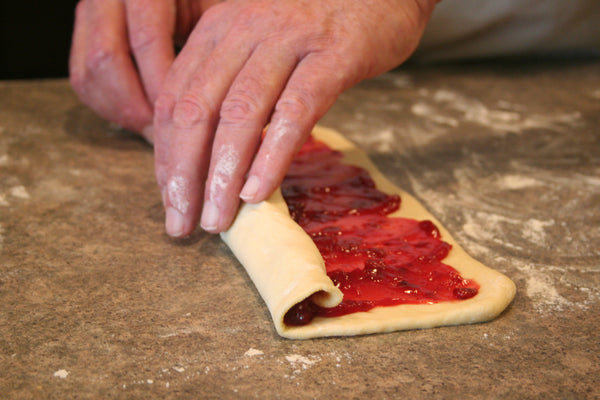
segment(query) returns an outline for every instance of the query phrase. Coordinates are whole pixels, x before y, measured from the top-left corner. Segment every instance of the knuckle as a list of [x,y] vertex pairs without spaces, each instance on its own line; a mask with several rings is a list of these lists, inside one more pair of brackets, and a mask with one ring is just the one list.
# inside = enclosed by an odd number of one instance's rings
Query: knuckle
[[293,118],[299,118],[304,119],[308,116],[314,116],[314,100],[310,94],[306,91],[297,90],[293,93],[291,93],[280,99],[276,106],[275,111]]
[[148,24],[142,24],[130,29],[130,46],[134,53],[144,52],[152,49],[159,39],[156,29],[152,26]]
[[168,93],[161,93],[157,98],[154,104],[154,108],[155,120],[158,125],[165,125],[170,119],[172,115],[175,104],[175,98],[172,94]]
[[109,41],[100,39],[100,40],[94,42],[91,46],[85,57],[85,65],[88,72],[102,71],[106,66],[114,63],[117,56],[117,52],[114,46]]
[[223,122],[240,122],[249,120],[255,117],[259,113],[260,107],[255,96],[253,96],[246,92],[238,92],[227,97],[223,103],[220,112],[220,117]]
[[261,14],[260,10],[258,8],[258,4],[254,4],[251,3],[247,3],[243,10],[234,16],[233,28],[241,31],[245,31],[249,29],[254,25],[255,25],[256,17]]
[[207,100],[200,96],[196,95],[187,94],[179,101],[175,105],[173,113],[173,122],[176,128],[180,128],[184,129],[194,127],[200,124],[207,123],[212,120],[214,115],[213,108]]

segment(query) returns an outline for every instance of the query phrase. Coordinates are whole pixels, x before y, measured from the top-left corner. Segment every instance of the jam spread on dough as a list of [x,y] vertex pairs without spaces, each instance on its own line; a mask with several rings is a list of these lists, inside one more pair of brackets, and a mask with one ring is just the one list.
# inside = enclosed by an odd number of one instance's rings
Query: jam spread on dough
[[474,281],[463,279],[456,270],[442,262],[452,247],[441,239],[439,230],[432,222],[386,216],[399,208],[401,200],[398,195],[389,195],[378,190],[365,169],[341,163],[342,154],[311,138],[303,147],[295,158],[282,185],[282,191],[292,217],[312,238],[324,259],[328,275],[343,294],[343,300],[338,306],[331,308],[318,307],[308,299],[292,307],[283,320],[286,324],[295,326],[308,324],[315,316],[334,317],[361,311],[367,311],[375,307],[405,304],[418,304],[467,299],[477,295],[479,286]]

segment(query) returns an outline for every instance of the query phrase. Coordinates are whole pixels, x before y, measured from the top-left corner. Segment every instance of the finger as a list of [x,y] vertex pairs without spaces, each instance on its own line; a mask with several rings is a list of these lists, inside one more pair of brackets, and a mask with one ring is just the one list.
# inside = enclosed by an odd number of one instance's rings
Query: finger
[[[226,3],[214,4],[219,0],[209,0],[202,3],[201,7],[204,11],[202,18],[189,36],[185,45],[174,61],[165,79],[161,93],[155,103],[154,133],[155,137],[155,169],[157,181],[163,197],[163,203],[167,208],[167,188],[169,173],[169,155],[172,154],[170,140],[173,135],[178,134],[173,122],[173,117],[176,105],[189,89],[190,82],[196,81],[196,87],[202,88],[200,80],[203,72],[209,85],[212,71],[219,72],[218,55],[224,52],[223,48],[217,49],[213,55],[217,44],[223,42],[225,36],[232,31],[227,24],[230,18],[225,10]],[[225,66],[230,66],[230,61],[221,57]],[[238,39],[246,37],[246,35],[237,35]],[[178,108],[182,108],[181,104]]]
[[274,105],[298,60],[294,53],[286,50],[286,46],[272,46],[267,44],[258,47],[252,54],[236,78],[222,104],[219,123],[214,140],[211,162],[204,199],[204,209],[202,214],[201,225],[205,230],[216,233],[226,229],[231,223],[239,205],[239,193],[246,173],[254,157],[261,134],[272,112]]
[[163,207],[168,208],[167,184],[170,147],[170,139],[174,133],[173,116],[176,104],[186,91],[197,70],[198,71],[214,49],[215,41],[206,39],[211,37],[207,29],[202,29],[204,24],[200,23],[189,38],[185,46],[176,58],[165,77],[162,89],[154,105],[154,147],[156,179],[163,198]]
[[[172,96],[169,106],[173,113],[164,120],[169,136],[168,141],[166,180],[166,196],[167,210],[166,229],[168,234],[178,237],[187,235],[193,230],[198,221],[202,202],[203,184],[206,178],[211,151],[211,145],[219,114],[220,106],[232,82],[246,60],[250,49],[246,49],[239,41],[227,41],[212,52],[196,69],[179,95]],[[188,57],[187,52],[182,59],[184,63]],[[177,81],[173,86],[182,86]]]
[[173,39],[175,27],[176,10],[174,2],[161,0],[127,0],[125,4],[127,18],[129,22],[128,31],[130,45],[149,101],[152,105],[157,98],[161,86],[174,59],[174,46]]
[[248,177],[239,197],[250,203],[258,202],[267,199],[281,183],[293,157],[308,137],[315,124],[333,104],[339,95],[352,84],[351,74],[341,74],[337,71],[344,71],[344,66],[337,61],[327,57],[311,54],[304,58],[292,74],[286,87],[277,103],[264,139],[249,172]]
[[77,5],[75,26],[70,59],[70,78],[74,89],[83,101],[103,117],[128,129],[141,132],[151,124],[152,118],[151,108],[146,98],[134,65],[131,59],[127,42],[127,32],[124,8],[120,0],[85,0]]

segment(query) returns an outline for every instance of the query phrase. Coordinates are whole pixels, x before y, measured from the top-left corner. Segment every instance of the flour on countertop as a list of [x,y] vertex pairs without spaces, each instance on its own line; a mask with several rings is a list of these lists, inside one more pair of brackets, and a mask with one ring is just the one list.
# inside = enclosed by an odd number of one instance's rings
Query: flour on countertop
[[496,186],[501,190],[518,190],[532,187],[543,186],[544,183],[536,179],[532,178],[528,176],[518,175],[513,174],[511,175],[505,175],[499,178],[496,182]]
[[523,222],[519,220],[492,213],[482,211],[478,211],[472,214],[465,214],[462,228],[462,232],[471,239],[481,243],[483,242],[494,243],[504,247],[523,250],[522,246],[513,243],[502,239],[506,236],[502,233],[507,229],[520,229]]
[[9,181],[7,186],[12,184],[4,193],[0,193],[0,206],[9,206],[10,204],[7,197],[9,196],[16,199],[23,200],[29,200],[31,197],[25,186],[22,185],[17,178],[13,177],[9,177]]
[[406,73],[396,73],[392,74],[388,74],[383,76],[389,76],[393,78],[392,82],[393,82],[394,87],[402,89],[410,88],[414,86],[413,78],[408,74]]
[[578,174],[572,178],[575,179],[579,179],[585,182],[586,184],[594,186],[600,186],[600,175],[598,176],[590,176]]
[[535,308],[539,312],[543,312],[547,310],[563,311],[566,308],[571,308],[575,306],[574,304],[559,294],[550,277],[540,272],[529,268],[526,284],[526,294],[534,303]]
[[320,356],[310,356],[306,357],[298,354],[285,355],[285,359],[291,364],[294,369],[299,367],[304,370],[305,370],[313,366],[322,360]]
[[[582,286],[581,282],[577,283],[566,277],[566,272],[570,270],[577,270],[577,267],[569,266],[553,266],[534,264],[528,264],[521,261],[511,260],[517,269],[525,275],[526,281],[526,294],[531,300],[536,311],[540,313],[553,312],[559,312],[576,309],[585,310],[589,309],[589,306],[595,304],[600,296],[600,289]],[[579,299],[573,300],[560,293],[560,291],[567,291]],[[556,282],[548,272],[559,272],[561,277]]]
[[60,369],[60,370],[55,371],[53,375],[55,377],[63,379],[67,378],[70,372],[64,369]]
[[[413,190],[422,198],[427,199],[428,207],[443,219],[447,215],[459,211],[462,222],[462,228],[455,232],[456,237],[474,255],[493,257],[493,247],[499,246],[517,254],[507,258],[499,258],[497,263],[489,263],[492,268],[504,265],[517,269],[509,275],[517,282],[521,281],[524,287],[518,289],[529,298],[534,309],[539,313],[558,312],[573,310],[586,310],[600,298],[600,288],[589,287],[580,276],[583,271],[572,265],[551,266],[546,263],[538,263],[530,261],[531,247],[546,248],[550,242],[550,229],[560,229],[560,219],[544,218],[533,210],[522,213],[516,213],[493,201],[494,193],[507,190],[525,190],[542,185],[547,186],[550,180],[545,178],[533,178],[517,174],[508,174],[495,179],[487,193],[480,193],[477,189],[478,180],[461,170],[453,171],[461,191],[447,196],[426,186],[423,181],[409,174]],[[569,182],[563,182],[561,177],[552,177],[552,182],[560,184],[556,187],[565,187]],[[581,182],[584,177],[569,177]],[[593,178],[589,185],[596,185]],[[585,271],[590,273],[590,268],[586,266]]]
[[522,232],[523,236],[531,242],[540,245],[544,245],[547,243],[546,228],[550,227],[556,224],[554,220],[545,220],[547,221],[531,218],[522,223]]
[[[534,308],[537,312],[542,314],[550,312],[560,312],[577,309],[582,310],[588,310],[590,306],[596,303],[600,297],[600,288],[591,288],[582,285],[582,282],[569,277],[567,273],[570,271],[581,271],[577,266],[551,266],[544,264],[530,263],[526,261],[515,258],[510,259],[503,262],[510,262],[518,271],[524,275],[525,283],[525,293],[532,303]],[[569,293],[568,297],[560,292]],[[586,267],[585,271],[590,272],[589,268]],[[554,276],[559,276],[559,278],[554,278]]]
[[541,128],[539,129],[559,130],[564,127],[576,126],[581,120],[581,113],[577,112],[545,114],[523,112],[523,106],[515,105],[505,101],[501,101],[498,108],[490,108],[477,99],[446,89],[438,89],[432,93],[426,89],[420,89],[419,94],[427,99],[418,101],[410,108],[413,114],[439,124],[454,127],[458,126],[461,121],[465,121],[473,123],[489,128],[498,133],[519,133],[528,129]]
[[525,220],[503,216],[498,214],[479,211],[471,215],[465,215],[465,222],[463,226],[463,231],[473,238],[481,241],[482,238],[505,246],[523,249],[522,247],[502,240],[503,234],[506,230],[520,232],[522,238],[537,246],[545,246],[547,242],[546,228],[553,226],[556,222],[552,220],[542,220],[531,218]]
[[249,348],[244,354],[244,356],[251,357],[257,356],[264,355],[264,352],[260,350],[252,348]]
[[30,196],[28,192],[24,186],[20,185],[16,186],[15,186],[10,189],[10,193],[13,197],[21,199],[26,200],[30,199]]
[[313,355],[305,356],[298,354],[290,354],[285,356],[285,359],[293,369],[291,374],[285,374],[284,378],[293,380],[297,378],[302,372],[318,364],[323,363],[323,368],[327,368],[333,362],[336,368],[340,368],[344,364],[352,364],[352,355],[348,352],[329,352],[327,353],[323,353],[319,355]]
[[389,153],[393,151],[394,145],[397,141],[394,134],[392,127],[373,132],[371,132],[367,135],[361,136],[361,141],[365,146],[373,151],[380,153]]
[[438,114],[433,106],[428,104],[424,102],[416,102],[411,107],[411,112],[415,115],[420,117],[424,117],[430,120],[435,123],[442,125],[447,125],[452,127],[456,127],[459,125],[459,121],[455,118],[450,117]]
[[10,163],[10,159],[8,155],[6,154],[2,154],[4,155],[0,155],[0,167],[5,167],[9,165]]

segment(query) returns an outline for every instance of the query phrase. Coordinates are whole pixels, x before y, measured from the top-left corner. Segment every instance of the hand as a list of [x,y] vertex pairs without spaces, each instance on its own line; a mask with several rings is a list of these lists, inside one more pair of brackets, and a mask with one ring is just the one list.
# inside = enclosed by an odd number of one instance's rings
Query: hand
[[[155,105],[155,162],[157,178],[166,210],[166,231],[173,236],[185,236],[194,230],[202,211],[201,226],[207,231],[217,233],[228,228],[237,212],[240,197],[247,202],[258,202],[268,197],[279,185],[292,158],[314,126],[342,92],[362,80],[379,74],[400,64],[414,51],[434,6],[435,0],[388,0],[366,1],[330,0],[317,1],[299,0],[230,0],[210,8],[198,22],[171,68]],[[268,122],[269,126],[263,141],[260,133]]]
[[81,100],[103,117],[128,129],[141,133],[147,140],[152,141],[153,105],[163,81],[174,59],[174,40],[183,41],[204,10],[218,0],[81,0],[77,7],[70,59],[70,76],[72,85]]

